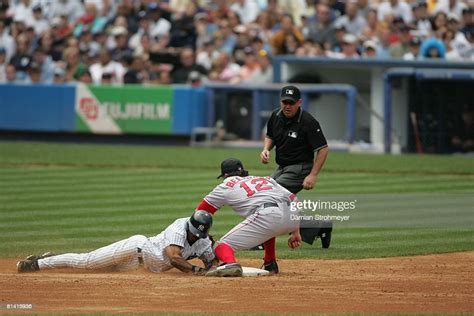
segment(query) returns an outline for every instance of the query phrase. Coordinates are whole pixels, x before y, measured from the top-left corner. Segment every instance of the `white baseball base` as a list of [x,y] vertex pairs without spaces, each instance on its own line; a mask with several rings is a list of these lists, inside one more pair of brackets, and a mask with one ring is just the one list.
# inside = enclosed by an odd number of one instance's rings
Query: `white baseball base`
[[242,267],[244,277],[252,277],[267,276],[270,274],[269,271],[257,268],[249,267]]

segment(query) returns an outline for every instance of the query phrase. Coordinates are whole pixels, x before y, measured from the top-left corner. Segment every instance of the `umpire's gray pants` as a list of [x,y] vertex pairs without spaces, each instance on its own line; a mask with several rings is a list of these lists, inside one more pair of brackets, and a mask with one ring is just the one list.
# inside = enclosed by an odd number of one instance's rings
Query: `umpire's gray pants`
[[271,176],[271,178],[275,179],[280,185],[284,187],[291,192],[295,194],[303,189],[303,182],[306,176],[310,173],[314,163],[301,163],[282,167],[280,166],[275,170]]
[[299,213],[295,212],[291,212],[288,203],[278,203],[278,207],[259,207],[256,212],[237,225],[224,236],[220,240],[220,242],[226,243],[235,251],[251,249],[252,248],[263,243],[271,238],[281,235],[290,233],[299,227],[299,219],[296,215]]

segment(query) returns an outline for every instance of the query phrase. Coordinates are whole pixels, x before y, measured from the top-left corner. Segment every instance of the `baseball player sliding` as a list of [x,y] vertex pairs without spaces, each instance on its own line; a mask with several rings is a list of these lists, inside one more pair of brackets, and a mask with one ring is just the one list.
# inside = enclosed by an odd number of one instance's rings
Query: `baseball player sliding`
[[[141,266],[153,272],[164,272],[174,267],[185,273],[204,274],[217,261],[213,252],[211,240],[207,237],[212,224],[212,216],[204,211],[197,211],[189,218],[182,218],[178,219],[159,234],[151,238],[141,235],[136,235],[88,253],[71,253],[59,255],[54,255],[47,253],[41,256],[30,256],[26,259],[18,262],[17,267],[18,272],[31,272],[40,270],[60,268],[71,268],[95,270],[112,270],[119,271],[135,269]],[[187,260],[198,257],[203,261],[206,269],[190,264]]]
[[206,276],[242,276],[242,266],[235,260],[234,251],[249,249],[269,240],[273,240],[272,244],[265,243],[265,252],[263,268],[271,273],[278,273],[278,267],[276,262],[275,241],[273,237],[284,234],[291,233],[288,242],[289,247],[294,248],[298,247],[302,241],[299,231],[299,221],[291,219],[289,206],[296,196],[278,184],[273,178],[265,177],[249,176],[240,160],[231,158],[224,160],[221,164],[221,175],[224,179],[222,183],[215,187],[202,201],[198,206],[196,210],[203,210],[213,214],[220,208],[226,204],[232,207],[234,211],[245,219],[226,234],[213,246],[217,258],[224,262],[221,266],[208,272]]

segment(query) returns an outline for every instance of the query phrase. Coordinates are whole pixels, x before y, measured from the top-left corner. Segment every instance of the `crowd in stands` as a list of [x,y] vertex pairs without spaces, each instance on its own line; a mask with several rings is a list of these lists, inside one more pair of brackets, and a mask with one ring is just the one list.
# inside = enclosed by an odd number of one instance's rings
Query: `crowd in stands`
[[167,0],[0,0],[0,83],[52,83],[79,82],[101,84],[143,83],[153,84],[187,83],[198,85],[205,81],[236,83],[241,82],[272,83],[273,74],[271,58],[276,55],[289,55],[344,59],[389,58],[412,60],[433,58],[451,61],[474,62],[474,0],[278,0]]

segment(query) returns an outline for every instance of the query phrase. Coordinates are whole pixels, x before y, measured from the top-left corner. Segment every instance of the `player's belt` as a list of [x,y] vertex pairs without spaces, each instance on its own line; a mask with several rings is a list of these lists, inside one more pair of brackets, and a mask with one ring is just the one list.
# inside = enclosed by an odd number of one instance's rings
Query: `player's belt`
[[142,253],[142,249],[138,247],[137,246],[138,260],[140,265],[144,265],[143,257]]
[[277,203],[273,203],[269,202],[270,203],[265,203],[263,204],[263,208],[275,207],[279,207]]

